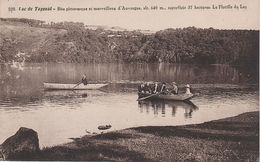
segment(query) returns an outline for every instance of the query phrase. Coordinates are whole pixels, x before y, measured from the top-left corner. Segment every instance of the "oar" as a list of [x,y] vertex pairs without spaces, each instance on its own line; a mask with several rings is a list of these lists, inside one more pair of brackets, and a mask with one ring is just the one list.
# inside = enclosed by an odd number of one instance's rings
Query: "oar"
[[155,94],[154,94],[141,98],[137,99],[137,101],[141,101],[152,97],[155,96],[156,96],[166,91],[163,91]]
[[80,81],[71,89],[73,90],[79,85],[81,84],[81,81]]

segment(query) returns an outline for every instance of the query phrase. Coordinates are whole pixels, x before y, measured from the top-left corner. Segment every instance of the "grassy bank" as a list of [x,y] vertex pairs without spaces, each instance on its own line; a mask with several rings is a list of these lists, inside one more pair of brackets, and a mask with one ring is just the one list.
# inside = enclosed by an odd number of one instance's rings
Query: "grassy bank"
[[106,133],[90,137],[86,136],[69,143],[62,145],[43,149],[38,153],[25,158],[21,157],[16,157],[17,160],[102,160],[125,161],[237,161],[259,161],[259,112],[249,112],[237,116],[219,120],[207,122],[202,124],[179,126],[166,126],[162,127],[158,126],[140,127]]

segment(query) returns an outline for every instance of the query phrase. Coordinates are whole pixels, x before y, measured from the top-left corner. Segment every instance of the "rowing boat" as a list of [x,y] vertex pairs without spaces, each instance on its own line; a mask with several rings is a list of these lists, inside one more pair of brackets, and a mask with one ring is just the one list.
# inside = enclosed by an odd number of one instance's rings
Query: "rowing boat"
[[79,96],[77,97],[88,96],[103,96],[107,94],[103,91],[97,90],[73,90],[75,91],[67,90],[53,90],[47,91],[49,90],[45,91],[44,92],[44,97],[58,97],[62,98],[71,97],[75,97]]
[[90,83],[86,85],[82,84],[82,83],[77,86],[76,85],[78,84],[68,84],[52,83],[44,83],[44,89],[47,90],[93,90],[98,89],[107,85],[109,84],[98,84]]
[[193,94],[176,94],[178,95],[172,94],[161,94],[157,95],[151,96],[151,95],[152,94],[144,93],[140,93],[139,91],[138,95],[139,99],[142,98],[149,96],[150,96],[152,97],[150,97],[146,99],[153,100],[157,99],[162,100],[166,100],[181,101],[185,101],[189,100],[194,97],[196,96]]

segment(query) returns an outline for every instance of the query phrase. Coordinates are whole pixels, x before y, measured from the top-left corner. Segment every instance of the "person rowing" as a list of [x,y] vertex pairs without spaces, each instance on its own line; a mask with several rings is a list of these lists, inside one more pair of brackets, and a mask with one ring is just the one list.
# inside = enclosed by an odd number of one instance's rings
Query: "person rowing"
[[89,84],[88,83],[86,75],[84,74],[81,80],[81,84],[82,83],[85,85]]
[[89,84],[88,83],[86,75],[84,74],[82,77],[81,81],[80,81],[71,89],[73,90],[82,83],[85,85]]

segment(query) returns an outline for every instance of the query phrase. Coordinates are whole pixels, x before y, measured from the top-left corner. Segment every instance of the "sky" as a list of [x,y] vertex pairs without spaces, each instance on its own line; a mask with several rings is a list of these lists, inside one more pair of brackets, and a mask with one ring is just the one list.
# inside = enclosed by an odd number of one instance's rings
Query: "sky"
[[[0,0],[0,17],[5,18],[9,18],[13,17],[17,18],[28,18],[42,20],[49,22],[58,22],[65,21],[82,22],[87,25],[95,25],[116,26],[128,29],[134,29],[151,30],[156,31],[168,28],[180,28],[192,26],[203,28],[207,28],[212,27],[218,29],[259,29],[260,15],[260,0]],[[139,7],[143,10],[118,10],[114,11],[110,10],[102,11],[58,11],[57,12],[57,7],[68,8],[92,8],[97,7],[103,8],[108,6],[116,9],[120,6],[131,7]],[[44,8],[51,7],[56,9],[51,11],[35,11],[35,7]],[[186,7],[186,9],[182,9],[168,10],[168,7],[173,7],[177,8],[178,7]],[[12,12],[8,11],[9,7],[15,7],[15,11]],[[151,10],[152,6],[158,6],[157,10]],[[19,8],[26,8],[26,11],[19,11]],[[34,11],[28,11],[28,7],[32,7]],[[211,9],[202,9],[199,7],[210,7]],[[165,10],[159,10],[159,6],[165,8]],[[214,4],[217,9],[212,9]],[[145,5],[149,10],[144,10]],[[188,9],[188,5],[192,7],[192,9]],[[219,5],[226,6],[220,8]],[[234,8],[235,4],[239,8]]]

